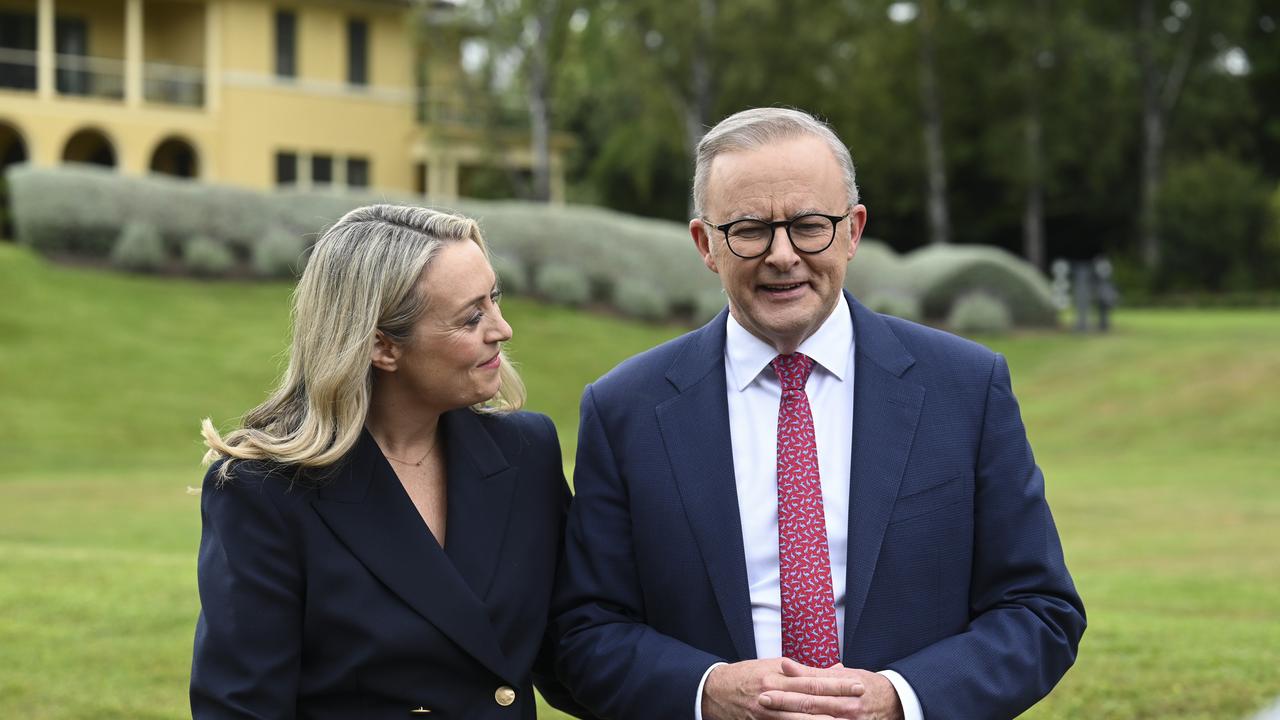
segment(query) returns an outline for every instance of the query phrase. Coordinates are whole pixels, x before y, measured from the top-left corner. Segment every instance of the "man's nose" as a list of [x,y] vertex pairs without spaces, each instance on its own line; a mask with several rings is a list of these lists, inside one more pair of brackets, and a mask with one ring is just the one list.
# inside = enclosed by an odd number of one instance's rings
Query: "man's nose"
[[799,257],[793,246],[786,227],[781,225],[773,228],[773,238],[765,258],[765,262],[778,269],[788,269],[799,262]]

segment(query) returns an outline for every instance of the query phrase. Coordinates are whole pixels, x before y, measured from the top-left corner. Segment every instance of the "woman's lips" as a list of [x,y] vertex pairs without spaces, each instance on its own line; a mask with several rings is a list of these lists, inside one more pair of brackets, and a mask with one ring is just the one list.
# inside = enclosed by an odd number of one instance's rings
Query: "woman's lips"
[[495,369],[499,367],[501,363],[501,354],[499,353],[489,360],[479,366],[480,368],[487,369]]

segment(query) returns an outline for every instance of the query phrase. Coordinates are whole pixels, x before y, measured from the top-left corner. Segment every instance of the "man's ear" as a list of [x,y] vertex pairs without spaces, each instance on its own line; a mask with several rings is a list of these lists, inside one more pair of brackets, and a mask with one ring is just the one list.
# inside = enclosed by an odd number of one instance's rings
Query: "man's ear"
[[400,346],[380,331],[375,331],[375,338],[370,351],[370,363],[373,368],[387,372],[395,372],[401,351]]
[[849,217],[849,223],[851,234],[847,260],[852,260],[856,252],[861,237],[866,226],[867,218],[867,210],[865,206],[861,204],[857,204],[850,210]]
[[689,228],[693,241],[707,268],[713,272],[720,273],[710,247],[711,240],[706,223],[700,219],[696,218],[689,221]]

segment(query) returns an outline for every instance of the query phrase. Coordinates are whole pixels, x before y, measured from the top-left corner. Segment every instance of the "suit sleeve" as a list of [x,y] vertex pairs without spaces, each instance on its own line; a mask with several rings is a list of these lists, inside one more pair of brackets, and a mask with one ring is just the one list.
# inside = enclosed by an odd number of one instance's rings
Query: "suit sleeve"
[[194,720],[233,718],[295,718],[300,664],[303,582],[298,552],[266,485],[274,479],[257,476],[241,481],[234,479],[220,486],[214,481],[216,466],[207,475],[201,497],[203,526],[198,561],[199,594],[202,608],[196,628],[190,690],[191,709]]
[[965,632],[942,640],[888,666],[911,682],[927,718],[960,717],[1014,718],[1049,692],[1074,661],[1079,641],[1085,629],[1085,611],[1066,567],[1058,534],[1045,497],[1044,478],[1032,457],[1004,358],[996,355],[991,372],[976,467],[974,549],[970,589],[971,620]]
[[[555,662],[559,639],[549,621],[533,671],[533,681],[545,700],[555,708],[579,718],[592,718],[588,711],[575,702],[569,692],[555,674]],[[564,565],[563,539],[566,516],[571,502],[571,494],[564,476],[563,463],[557,432],[550,418],[542,416],[546,429],[545,448],[549,458],[547,472],[557,499],[556,510],[553,520],[556,528],[556,535],[562,540],[558,543],[557,560],[557,569]]]
[[596,408],[591,386],[582,398],[577,460],[574,475],[576,493],[567,524],[564,564],[558,585],[554,627],[561,640],[556,669],[577,700],[601,717],[624,720],[693,718],[699,683],[706,669],[722,659],[658,632],[645,622],[645,611],[633,546],[626,479],[618,466],[605,425]]

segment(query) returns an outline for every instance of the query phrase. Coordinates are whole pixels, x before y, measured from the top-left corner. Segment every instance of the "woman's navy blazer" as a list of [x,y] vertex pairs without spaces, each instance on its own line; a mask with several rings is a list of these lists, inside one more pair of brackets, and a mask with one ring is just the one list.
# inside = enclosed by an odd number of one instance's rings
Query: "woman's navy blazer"
[[202,532],[198,565],[201,611],[196,630],[190,692],[194,718],[427,718],[435,720],[535,717],[534,682],[559,707],[569,700],[551,678],[552,642],[543,642],[568,500],[556,431],[549,418],[537,414],[479,415],[465,409],[441,417],[447,462],[447,535],[441,549],[371,436],[364,431],[356,447],[320,483],[306,482],[280,466],[243,462],[236,465],[230,481],[219,486],[211,468],[202,489]]

